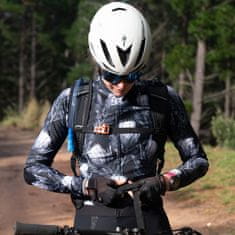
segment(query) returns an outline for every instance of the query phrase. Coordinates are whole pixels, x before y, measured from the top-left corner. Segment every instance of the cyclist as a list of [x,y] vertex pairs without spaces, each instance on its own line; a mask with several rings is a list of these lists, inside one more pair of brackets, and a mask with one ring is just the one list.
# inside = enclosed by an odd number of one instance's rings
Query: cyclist
[[[190,184],[207,173],[208,167],[208,160],[199,140],[191,126],[182,101],[172,88],[154,80],[140,81],[141,74],[148,61],[151,49],[151,35],[149,26],[143,15],[135,8],[127,3],[113,2],[105,5],[99,9],[91,21],[88,39],[89,49],[99,69],[92,83],[92,89],[91,106],[87,126],[81,128],[80,132],[75,134],[75,142],[79,139],[78,135],[84,133],[84,139],[83,145],[79,150],[79,175],[69,176],[51,167],[54,158],[67,136],[71,88],[65,89],[56,99],[53,104],[43,127],[33,145],[25,165],[24,174],[27,183],[53,192],[70,193],[76,206],[75,226],[79,229],[108,230],[114,230],[118,227],[136,228],[136,220],[133,205],[132,195],[128,193],[121,195],[116,192],[119,185],[135,182],[141,182],[140,195],[147,234],[172,234],[168,219],[163,207],[162,198],[166,191],[173,191]],[[183,164],[165,173],[160,173],[163,163],[164,146],[168,136],[179,152]],[[79,110],[79,116],[84,114]]]

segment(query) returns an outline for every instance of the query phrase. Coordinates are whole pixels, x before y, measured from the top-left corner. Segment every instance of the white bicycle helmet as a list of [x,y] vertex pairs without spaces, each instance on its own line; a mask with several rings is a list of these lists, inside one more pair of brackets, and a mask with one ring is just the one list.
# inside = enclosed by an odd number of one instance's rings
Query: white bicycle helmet
[[97,12],[93,18],[90,25],[90,31],[88,37],[88,42],[90,51],[97,64],[104,70],[119,75],[126,75],[132,72],[141,70],[147,63],[151,49],[151,34],[149,26],[143,15],[135,8],[128,4],[121,2],[112,2],[101,7]]

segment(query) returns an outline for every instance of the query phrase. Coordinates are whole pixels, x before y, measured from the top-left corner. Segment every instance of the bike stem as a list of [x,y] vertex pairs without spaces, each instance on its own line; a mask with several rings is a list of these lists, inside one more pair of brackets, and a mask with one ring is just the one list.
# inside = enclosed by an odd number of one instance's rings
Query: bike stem
[[133,192],[134,194],[134,205],[135,213],[136,217],[137,225],[142,235],[146,234],[145,233],[145,228],[143,214],[141,207],[140,194],[140,192],[138,191]]
[[134,196],[133,200],[134,202],[135,215],[136,215],[137,226],[141,234],[141,235],[145,235],[145,227],[143,214],[141,206],[140,193],[139,188],[144,184],[137,182],[139,183],[126,184],[119,187],[118,190],[120,194],[125,193],[129,191],[132,191]]

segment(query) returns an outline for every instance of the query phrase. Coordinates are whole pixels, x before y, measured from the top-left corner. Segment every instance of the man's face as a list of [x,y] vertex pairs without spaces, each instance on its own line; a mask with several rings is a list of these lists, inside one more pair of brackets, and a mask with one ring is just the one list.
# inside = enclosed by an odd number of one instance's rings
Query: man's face
[[126,82],[127,81],[122,80],[118,83],[117,84],[113,84],[110,82],[104,79],[103,80],[103,81],[105,85],[115,96],[119,97],[124,96],[130,91],[134,84],[134,82],[130,83]]

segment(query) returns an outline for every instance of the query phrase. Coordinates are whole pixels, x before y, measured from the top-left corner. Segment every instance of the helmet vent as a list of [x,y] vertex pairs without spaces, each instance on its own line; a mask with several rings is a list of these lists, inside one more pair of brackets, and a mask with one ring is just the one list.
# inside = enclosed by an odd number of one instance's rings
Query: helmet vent
[[126,9],[124,8],[115,8],[111,10],[114,12],[117,11],[126,11]]
[[109,52],[105,42],[104,41],[100,39],[101,46],[103,50],[104,54],[106,58],[106,59],[112,67],[115,67],[113,63]]
[[135,65],[136,67],[138,65],[143,55],[145,47],[145,39],[143,39],[141,43],[140,51],[139,52]]
[[108,66],[106,64],[102,63],[104,67],[105,67],[107,71],[112,71],[114,73],[116,72]]
[[132,46],[131,46],[126,50],[122,50],[121,48],[117,47],[117,49],[121,62],[123,66],[125,66],[127,62],[128,61]]

